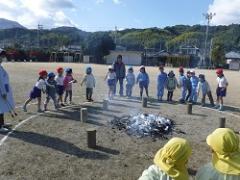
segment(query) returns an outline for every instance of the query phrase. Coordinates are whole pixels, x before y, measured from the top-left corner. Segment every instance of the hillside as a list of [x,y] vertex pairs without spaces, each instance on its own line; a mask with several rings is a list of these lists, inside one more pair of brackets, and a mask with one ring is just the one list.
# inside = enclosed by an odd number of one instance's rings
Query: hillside
[[[180,46],[195,46],[201,49],[205,48],[204,47],[206,26],[198,25],[191,26],[185,25],[178,25],[174,26],[161,28],[135,29],[127,29],[116,32],[112,31],[100,32],[86,32],[73,27],[60,27],[48,30],[42,30],[39,32],[36,30],[32,30],[20,28],[6,29],[0,29],[0,45],[2,44],[10,46],[15,46],[26,49],[36,47],[38,46],[38,40],[41,48],[56,49],[65,45],[78,45],[83,47],[84,50],[91,42],[92,46],[96,40],[106,35],[112,38],[112,42],[116,37],[116,44],[126,47],[129,50],[137,50],[141,51],[147,48],[154,48],[158,50],[163,49],[173,52],[178,52]],[[209,35],[207,47],[210,48],[210,43],[212,39],[212,45],[221,44],[225,51],[235,50],[240,52],[240,25],[235,24],[227,26],[211,26],[209,29]]]
[[0,18],[0,29],[7,29],[18,28],[27,29],[25,27],[18,23],[18,22],[5,19],[4,18]]

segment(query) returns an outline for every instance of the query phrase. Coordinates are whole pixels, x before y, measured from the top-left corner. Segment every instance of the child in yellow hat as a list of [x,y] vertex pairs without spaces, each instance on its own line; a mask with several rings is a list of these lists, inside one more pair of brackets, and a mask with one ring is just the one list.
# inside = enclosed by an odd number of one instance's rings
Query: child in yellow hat
[[154,158],[154,165],[150,166],[147,170],[145,170],[139,180],[168,180],[172,179],[177,180],[187,180],[190,178],[189,177],[186,165],[191,154],[191,149],[190,145],[187,140],[186,140],[182,138],[172,138],[166,145],[157,152]]
[[226,128],[217,128],[213,133],[208,136],[206,140],[212,151],[212,162],[207,164],[201,168],[198,172],[196,176],[196,180],[240,180],[240,155],[239,140],[239,136],[235,134],[233,130]]

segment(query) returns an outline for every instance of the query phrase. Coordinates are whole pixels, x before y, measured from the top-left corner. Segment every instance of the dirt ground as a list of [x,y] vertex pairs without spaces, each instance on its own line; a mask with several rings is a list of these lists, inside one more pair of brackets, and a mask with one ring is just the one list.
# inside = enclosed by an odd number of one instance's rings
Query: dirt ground
[[[78,84],[74,84],[74,101],[75,105],[67,107],[58,111],[54,111],[50,106],[51,111],[41,114],[36,114],[36,105],[30,105],[27,113],[22,112],[20,107],[28,96],[29,92],[37,79],[37,73],[39,69],[45,68],[49,71],[55,71],[56,67],[60,66],[73,68],[75,78],[80,82],[88,65],[82,64],[28,63],[4,63],[3,65],[10,75],[11,82],[13,89],[19,117],[13,119],[9,116],[6,117],[7,121],[13,123],[13,127],[21,123],[7,138],[4,134],[0,135],[0,162],[1,166],[0,171],[0,179],[8,179],[12,180],[19,179],[24,179],[28,180],[37,179],[58,179],[63,180],[67,179],[96,180],[135,180],[141,175],[142,171],[152,164],[153,157],[157,150],[168,141],[164,139],[139,138],[126,135],[125,133],[111,128],[110,121],[115,117],[120,117],[124,115],[135,114],[142,112],[160,114],[175,121],[177,128],[185,133],[181,133],[173,132],[168,138],[176,136],[185,138],[189,140],[193,148],[193,152],[188,165],[190,174],[194,177],[196,170],[211,159],[210,151],[205,142],[205,137],[219,125],[219,118],[223,116],[227,118],[227,126],[236,130],[240,130],[240,125],[239,120],[240,116],[239,99],[240,98],[238,84],[240,77],[240,72],[226,71],[225,74],[230,84],[226,101],[227,106],[225,111],[221,113],[215,110],[198,106],[193,106],[193,115],[187,115],[187,106],[178,104],[159,103],[154,100],[156,93],[156,77],[159,69],[152,67],[147,67],[151,82],[150,89],[150,94],[151,98],[148,108],[142,109],[140,101],[136,98],[130,99],[117,97],[112,101],[108,110],[102,110],[102,101],[106,98],[107,90],[106,84],[103,79],[107,71],[107,66],[97,65],[92,65],[94,74],[97,80],[97,86],[94,92],[95,103],[85,103],[85,89]],[[97,149],[89,149],[86,144],[86,128],[97,128]],[[216,76],[214,71],[196,70],[197,73],[205,73],[214,93],[216,86]],[[89,116],[87,123],[80,123],[80,108],[87,107]],[[139,96],[138,86],[135,86],[133,97]],[[176,90],[174,97],[176,101],[179,97],[180,91]],[[134,67],[136,74],[139,67]],[[178,69],[174,69],[176,74]],[[166,67],[166,71],[170,70]]]

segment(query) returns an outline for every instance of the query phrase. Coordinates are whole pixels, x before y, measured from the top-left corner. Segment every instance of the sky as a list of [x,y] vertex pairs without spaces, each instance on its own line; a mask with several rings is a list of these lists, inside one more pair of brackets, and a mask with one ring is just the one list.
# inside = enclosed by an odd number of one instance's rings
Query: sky
[[16,21],[28,28],[36,28],[39,23],[47,29],[62,26],[73,26],[88,31],[92,31],[113,30],[116,26],[119,30],[127,28],[134,28],[163,27],[181,24],[191,25],[198,24],[207,24],[202,14],[204,13],[211,12],[216,13],[212,21],[212,25],[226,25],[234,23],[240,23],[240,0],[0,0],[0,18],[4,18]]

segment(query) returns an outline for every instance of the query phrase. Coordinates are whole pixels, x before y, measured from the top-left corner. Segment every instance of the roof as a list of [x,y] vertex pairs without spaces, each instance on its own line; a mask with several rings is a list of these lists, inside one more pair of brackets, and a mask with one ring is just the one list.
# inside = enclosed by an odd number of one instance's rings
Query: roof
[[143,53],[140,51],[134,51],[120,50],[111,50],[110,53],[116,53],[121,54],[132,53],[141,55]]
[[148,57],[159,57],[168,56],[171,54],[167,52],[168,51],[163,50],[162,51],[149,53],[149,52],[145,55]]
[[240,61],[240,53],[232,51],[228,53],[225,55],[225,58],[230,59],[239,59]]
[[198,50],[200,49],[195,46],[180,46],[180,49],[193,49]]

